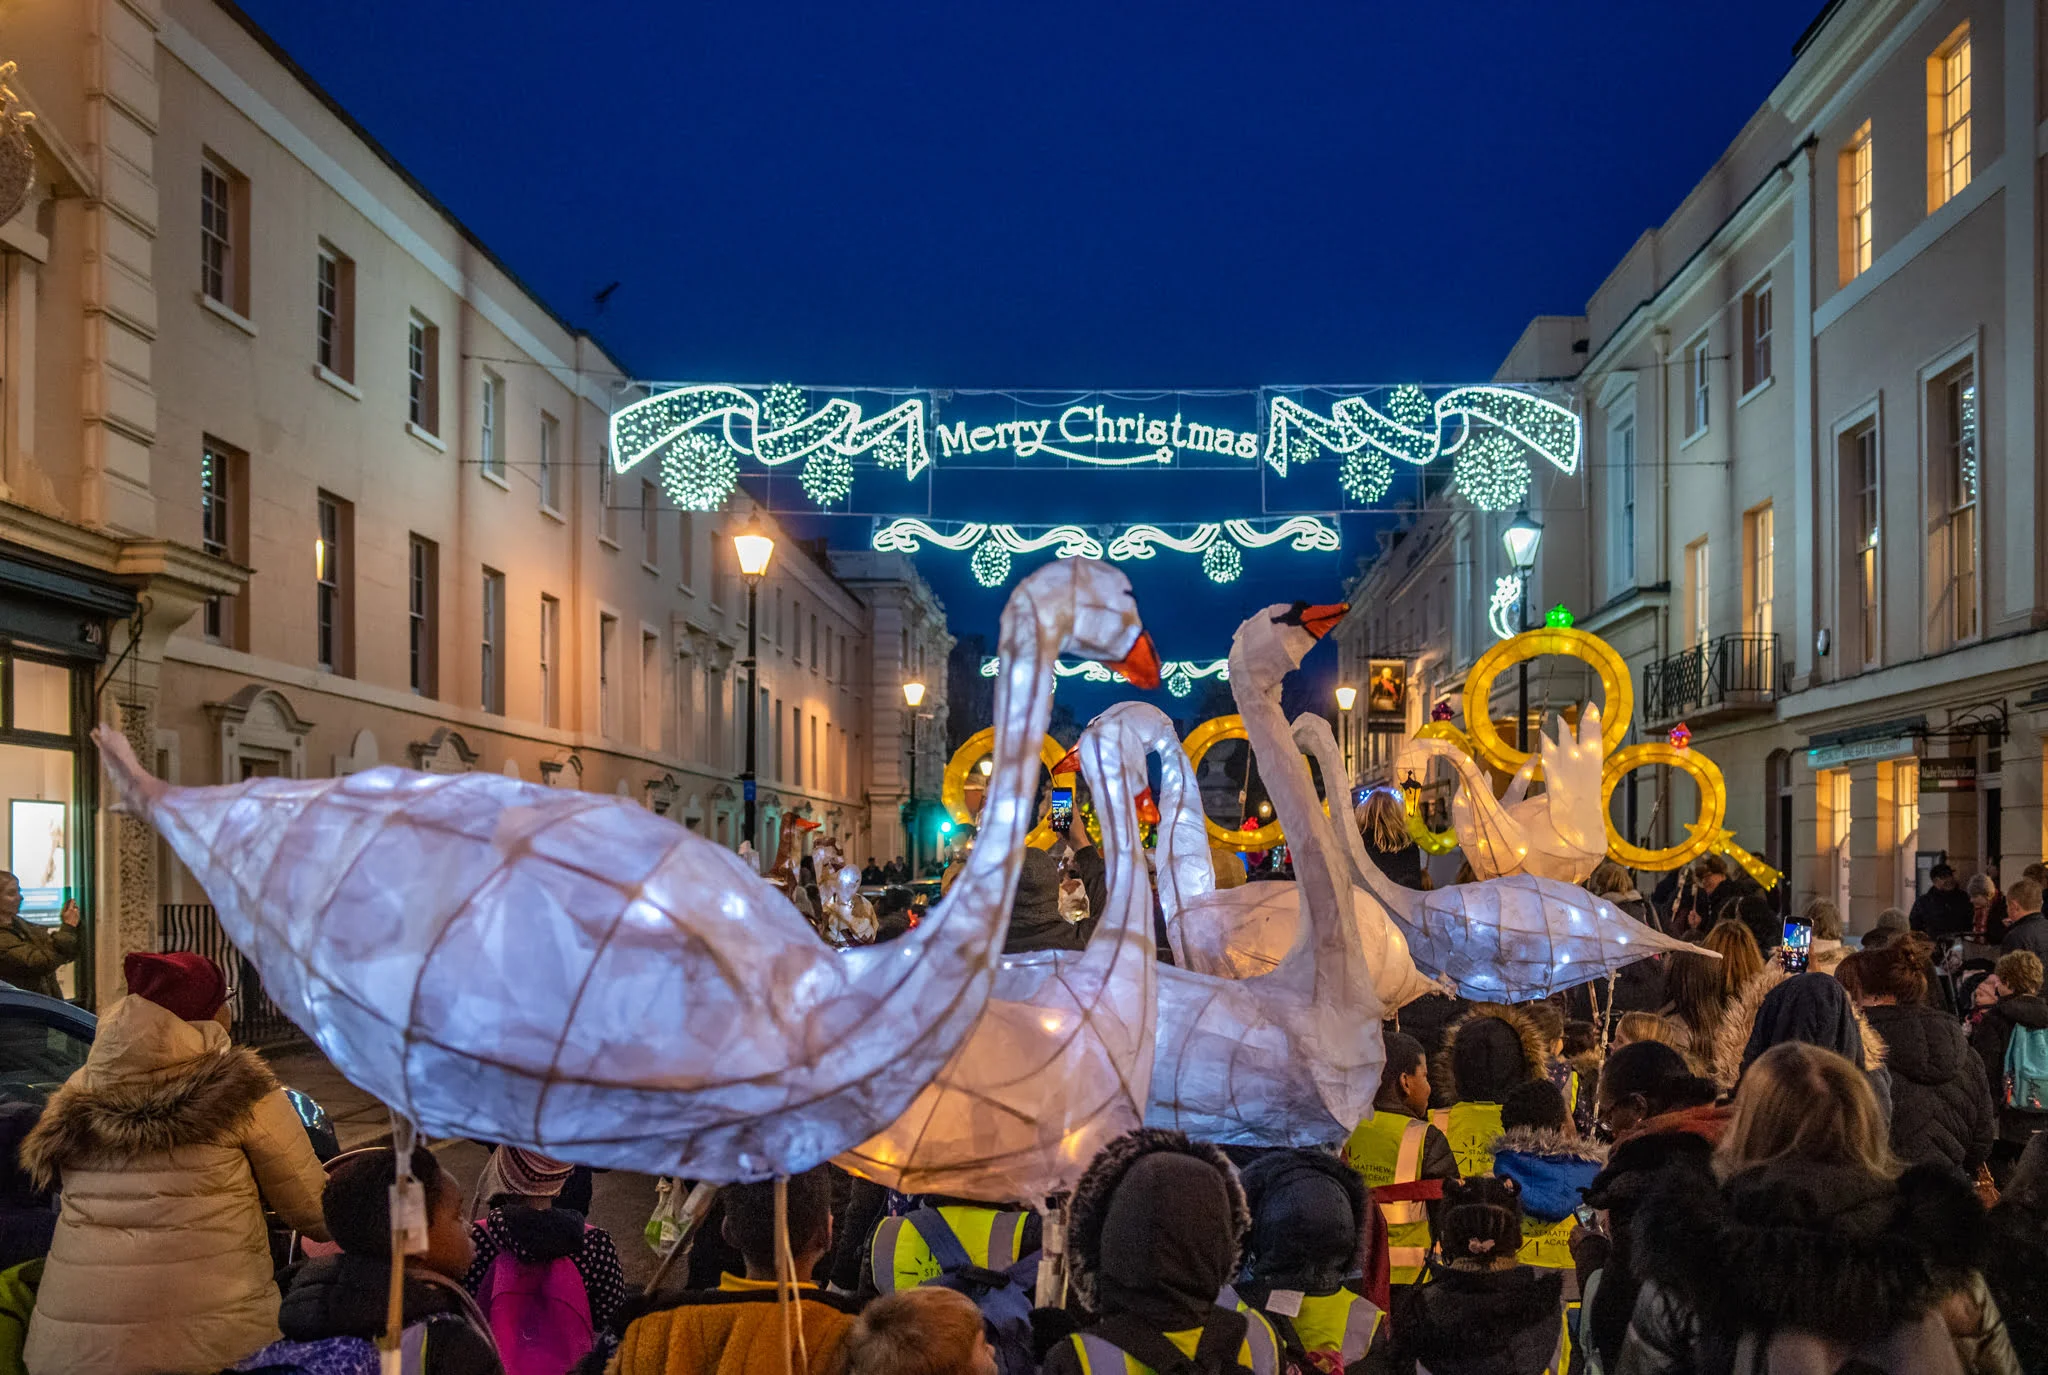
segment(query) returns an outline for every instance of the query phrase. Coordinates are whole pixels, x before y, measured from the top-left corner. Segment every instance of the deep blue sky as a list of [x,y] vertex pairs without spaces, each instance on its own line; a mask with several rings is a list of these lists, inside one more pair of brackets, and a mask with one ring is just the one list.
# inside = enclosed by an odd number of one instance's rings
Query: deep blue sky
[[[1567,3],[1102,3],[827,5],[650,1],[241,0],[260,24],[554,308],[595,332],[638,377],[931,386],[1181,387],[1487,378],[1533,314],[1576,312],[1638,234],[1665,218],[1767,95],[1822,0],[1721,0],[1709,6],[1598,0]],[[1254,555],[1243,582],[1213,590],[1185,560],[1158,560],[1133,576],[1169,658],[1222,655],[1230,626],[1264,601],[1334,598],[1355,558],[1371,550],[1371,519],[1352,517],[1341,556]],[[937,514],[1034,520],[1158,518],[1160,500],[1051,485],[1044,507]],[[975,587],[958,555],[920,559],[961,630],[992,629],[1000,599]],[[1203,491],[1184,482],[1169,500],[1175,516],[1257,514],[1198,510]],[[834,540],[862,541],[867,524],[843,521]],[[613,280],[621,284],[601,315],[590,298]]]

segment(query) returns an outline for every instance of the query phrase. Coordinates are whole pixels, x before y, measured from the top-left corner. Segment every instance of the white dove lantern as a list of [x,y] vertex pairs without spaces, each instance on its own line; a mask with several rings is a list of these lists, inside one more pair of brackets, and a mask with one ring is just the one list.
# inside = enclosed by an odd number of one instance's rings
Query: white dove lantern
[[350,1080],[425,1132],[496,1140],[588,1165],[724,1182],[797,1174],[866,1139],[899,1117],[975,1026],[993,981],[1037,794],[1038,744],[1050,714],[1054,662],[1062,652],[1114,662],[1135,681],[1156,681],[1157,661],[1122,573],[1080,558],[1047,565],[1019,583],[1001,618],[1007,671],[996,683],[997,736],[982,838],[946,903],[903,939],[837,953],[738,856],[623,799],[550,789],[491,773],[435,777],[387,767],[329,780],[260,780],[214,788],[172,788],[144,772],[121,736],[104,726],[94,733],[123,808],[153,823],[212,898],[226,934],[262,973],[267,992]]

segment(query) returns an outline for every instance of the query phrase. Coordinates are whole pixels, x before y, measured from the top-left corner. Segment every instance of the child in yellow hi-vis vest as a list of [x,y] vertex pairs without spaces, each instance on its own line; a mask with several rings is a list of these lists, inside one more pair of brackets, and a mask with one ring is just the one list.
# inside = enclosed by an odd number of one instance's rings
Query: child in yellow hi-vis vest
[[1520,1084],[1547,1079],[1548,1048],[1539,1029],[1522,1008],[1482,1002],[1475,1005],[1449,1029],[1438,1061],[1440,1072],[1432,1076],[1449,1088],[1450,1106],[1430,1113],[1430,1121],[1447,1136],[1462,1175],[1468,1179],[1492,1172],[1491,1144],[1501,1133],[1501,1106],[1510,1092]]
[[1363,1373],[1370,1351],[1385,1345],[1384,1314],[1361,1290],[1358,1274],[1365,1259],[1367,1192],[1355,1171],[1321,1150],[1298,1149],[1266,1152],[1248,1165],[1241,1176],[1253,1220],[1245,1257],[1246,1277],[1233,1287],[1242,1303],[1266,1316],[1297,1369]]
[[1519,1254],[1524,1263],[1564,1274],[1567,1299],[1576,1299],[1576,1274],[1569,1243],[1577,1209],[1584,1206],[1583,1191],[1590,1186],[1605,1164],[1606,1152],[1602,1146],[1579,1139],[1558,1088],[1549,1081],[1536,1081],[1511,1091],[1502,1109],[1503,1134],[1493,1146],[1494,1172],[1520,1186],[1523,1214],[1523,1241]]

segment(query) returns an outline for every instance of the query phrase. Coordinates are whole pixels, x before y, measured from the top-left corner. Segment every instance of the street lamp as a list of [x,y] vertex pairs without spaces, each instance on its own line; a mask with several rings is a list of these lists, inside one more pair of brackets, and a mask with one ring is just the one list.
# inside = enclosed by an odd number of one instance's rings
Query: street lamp
[[1336,701],[1340,711],[1348,712],[1352,710],[1355,704],[1357,690],[1354,686],[1344,685],[1337,688],[1335,692]]
[[1352,685],[1339,685],[1335,691],[1335,700],[1342,716],[1340,722],[1342,737],[1341,745],[1346,769],[1355,776],[1356,764],[1354,754],[1350,713],[1354,707],[1358,690]]
[[909,712],[909,749],[910,759],[908,796],[907,857],[913,877],[918,873],[918,829],[917,766],[918,758],[917,723],[921,715],[917,710],[921,705],[926,693],[926,684],[911,678],[902,684],[903,695]]
[[[1542,537],[1542,526],[1523,508],[1503,531],[1502,538],[1508,560],[1517,572],[1521,584],[1517,611],[1518,631],[1528,630],[1527,612],[1532,592],[1530,583]],[[1518,749],[1526,753],[1529,747],[1528,730],[1528,662],[1525,656],[1518,664],[1519,693],[1517,731]]]
[[747,719],[744,767],[742,775],[743,803],[743,838],[754,847],[757,865],[760,858],[760,847],[756,836],[757,810],[756,792],[758,691],[757,674],[757,596],[759,584],[766,573],[773,555],[775,542],[761,526],[758,510],[733,538],[735,552],[747,590],[748,645],[744,666],[747,672]]
[[984,780],[992,775],[993,765],[992,758],[985,757],[979,761],[977,768]]

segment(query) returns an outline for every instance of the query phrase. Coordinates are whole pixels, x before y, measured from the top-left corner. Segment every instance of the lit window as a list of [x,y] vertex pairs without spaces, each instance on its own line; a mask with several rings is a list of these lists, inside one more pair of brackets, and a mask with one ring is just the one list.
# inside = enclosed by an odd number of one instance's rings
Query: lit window
[[1767,503],[1748,512],[1745,517],[1745,538],[1748,556],[1747,614],[1746,619],[1749,634],[1759,637],[1770,637],[1774,632],[1774,586],[1775,580],[1774,515],[1772,506]]
[[1936,502],[1945,526],[1946,557],[1944,599],[1946,604],[1943,629],[1951,643],[1972,639],[1978,634],[1979,480],[1978,447],[1978,396],[1973,363],[1950,372],[1937,383],[1939,434],[1933,476]]
[[1708,541],[1703,538],[1688,546],[1686,563],[1687,585],[1686,617],[1688,643],[1704,650],[1710,636],[1710,569]]
[[1972,178],[1972,46],[1967,22],[1952,33],[1927,61],[1927,100],[1929,143],[1929,182],[1928,209],[1931,214],[1968,186]]
[[1870,122],[1866,120],[1840,154],[1838,164],[1840,231],[1840,281],[1845,286],[1871,266],[1873,246],[1873,154]]
[[1843,647],[1854,655],[1850,662],[1866,667],[1878,664],[1881,650],[1880,467],[1876,425],[1872,422],[1864,424],[1845,437],[1844,470],[1844,518],[1843,545],[1849,552],[1854,593],[1852,604],[1858,635],[1858,645]]

